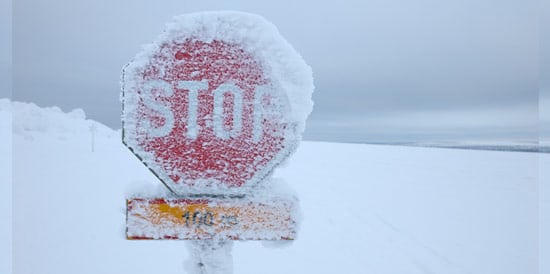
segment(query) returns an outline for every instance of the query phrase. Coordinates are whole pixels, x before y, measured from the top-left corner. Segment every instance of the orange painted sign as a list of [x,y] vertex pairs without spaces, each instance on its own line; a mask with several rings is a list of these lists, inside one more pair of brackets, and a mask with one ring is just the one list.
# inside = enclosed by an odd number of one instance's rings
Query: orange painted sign
[[206,199],[171,199],[155,198],[151,199],[139,198],[127,199],[127,239],[136,240],[147,239],[151,240],[162,239],[199,240],[218,239],[241,240],[293,240],[296,235],[296,221],[297,201],[290,199],[275,198],[268,200],[212,198]]

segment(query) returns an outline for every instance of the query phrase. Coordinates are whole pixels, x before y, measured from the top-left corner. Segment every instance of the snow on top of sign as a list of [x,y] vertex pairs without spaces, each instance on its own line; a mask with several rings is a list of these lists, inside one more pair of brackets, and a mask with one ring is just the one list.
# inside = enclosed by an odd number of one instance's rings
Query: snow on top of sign
[[[153,43],[143,46],[143,49],[124,70],[139,69],[148,63],[155,53],[161,49],[163,42],[168,41],[183,42],[188,38],[206,42],[217,40],[240,45],[249,53],[256,56],[258,60],[264,60],[263,66],[271,72],[269,76],[273,82],[277,82],[286,92],[291,108],[287,118],[298,123],[298,129],[301,134],[305,128],[305,122],[313,107],[312,95],[314,87],[311,67],[307,65],[299,53],[280,35],[276,26],[258,15],[235,11],[209,11],[182,15],[174,17],[172,21],[167,24],[165,30]],[[130,79],[124,79],[124,82],[133,81]]]
[[311,69],[302,58],[278,32],[275,26],[259,16],[246,13],[230,11],[187,14],[175,17],[167,26],[165,30],[153,43],[146,45],[124,69],[122,77],[123,127],[123,141],[142,162],[172,191],[179,194],[242,194],[269,177],[274,168],[285,160],[297,147],[305,127],[305,122],[313,107],[312,94],[314,89]]
[[277,79],[286,91],[292,106],[290,115],[294,121],[305,121],[312,110],[313,104],[311,97],[314,88],[311,69],[289,43],[280,35],[276,26],[258,15],[233,11],[223,11],[219,12],[205,12],[175,17],[175,23],[168,24],[166,35],[175,35],[182,30],[207,41],[220,40],[242,45],[248,52],[260,57],[259,60],[266,60],[265,66],[272,70],[272,77]]

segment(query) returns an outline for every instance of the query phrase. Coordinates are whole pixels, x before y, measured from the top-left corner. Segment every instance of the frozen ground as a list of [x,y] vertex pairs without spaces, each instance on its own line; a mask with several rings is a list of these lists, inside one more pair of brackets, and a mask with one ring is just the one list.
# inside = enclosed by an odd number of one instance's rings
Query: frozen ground
[[11,107],[10,102],[4,99],[0,99],[0,172],[0,273],[11,273],[11,212],[12,196],[11,171],[12,167],[11,156],[12,147],[11,114]]
[[[274,174],[287,181],[299,195],[304,218],[298,239],[292,245],[282,248],[268,248],[257,242],[239,242],[234,245],[234,273],[417,273],[526,274],[537,273],[539,258],[539,216],[544,217],[540,225],[548,227],[547,212],[539,211],[538,196],[541,195],[541,209],[548,209],[548,173],[540,167],[550,165],[550,154],[348,144],[304,142],[285,167]],[[93,151],[91,126],[94,122],[85,119],[81,110],[65,114],[56,109],[42,109],[26,104],[14,104],[13,167],[13,268],[15,274],[184,273],[183,262],[189,255],[181,241],[127,241],[124,237],[124,194],[136,185],[157,184],[154,176],[121,144],[119,133],[97,124]],[[2,224],[9,212],[2,185]],[[0,267],[5,267],[5,252],[2,248]],[[9,158],[2,157],[1,166],[9,166]],[[1,111],[2,121],[7,121],[7,112]],[[549,240],[541,236],[541,244]],[[548,273],[547,266],[539,273]],[[543,249],[541,255],[549,254]]]

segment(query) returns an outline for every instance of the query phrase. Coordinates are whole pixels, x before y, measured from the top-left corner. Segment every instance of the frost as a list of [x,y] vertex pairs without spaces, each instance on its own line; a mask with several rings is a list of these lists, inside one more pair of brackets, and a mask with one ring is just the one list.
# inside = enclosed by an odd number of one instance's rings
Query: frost
[[124,68],[122,77],[123,127],[123,141],[168,188],[179,195],[192,194],[250,194],[255,186],[269,178],[274,168],[283,162],[297,147],[305,127],[305,122],[313,107],[311,96],[314,88],[311,69],[278,32],[275,26],[259,16],[240,12],[225,11],[188,14],[176,17],[167,25],[166,29],[152,44],[144,46],[142,51]]
[[287,196],[265,196],[260,195],[252,197],[228,198],[215,197],[189,198],[137,198],[129,199],[127,203],[127,239],[150,239],[154,240],[169,239],[192,240],[213,240],[217,241],[238,240],[290,240],[295,239],[298,228],[299,217],[298,208],[298,201],[295,197]]
[[191,241],[186,243],[190,256],[184,265],[188,273],[195,273],[199,274],[203,273],[216,274],[232,274],[233,272],[232,248],[233,244],[231,241],[216,241],[212,242],[198,241]]
[[128,184],[125,191],[127,199],[131,199],[137,197],[143,198],[166,197],[171,197],[172,193],[167,190],[165,186],[160,183],[142,180],[137,181],[133,181]]

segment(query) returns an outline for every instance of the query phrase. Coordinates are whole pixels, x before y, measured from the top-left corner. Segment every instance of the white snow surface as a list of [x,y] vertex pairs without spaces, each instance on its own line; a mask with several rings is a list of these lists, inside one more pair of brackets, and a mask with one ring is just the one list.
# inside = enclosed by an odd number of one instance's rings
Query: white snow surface
[[12,160],[12,132],[11,128],[12,124],[12,114],[10,101],[6,99],[0,99],[0,165],[1,163],[0,170],[0,273],[12,273],[12,188]]
[[[540,167],[550,166],[550,154],[348,144],[304,142],[285,166],[276,171],[274,176],[283,179],[294,188],[299,197],[304,218],[298,237],[292,245],[277,249],[267,248],[259,242],[236,242],[233,246],[234,273],[420,273],[516,274],[548,273],[547,265],[538,257],[547,255],[548,238],[544,232],[548,225],[548,171]],[[29,104],[14,103],[13,166],[13,269],[16,274],[185,273],[184,263],[191,257],[183,241],[125,241],[125,195],[134,184],[158,186],[157,179],[122,145],[119,133],[100,126],[96,134],[95,152],[91,151],[89,120],[62,113],[53,108],[41,109]],[[32,127],[23,125],[36,118],[48,123]],[[3,106],[0,112],[3,127],[10,118]],[[10,166],[10,159],[2,156],[1,166]],[[2,212],[8,212],[6,205],[2,202]],[[2,236],[6,229],[2,221]],[[4,255],[0,267],[5,267]]]

